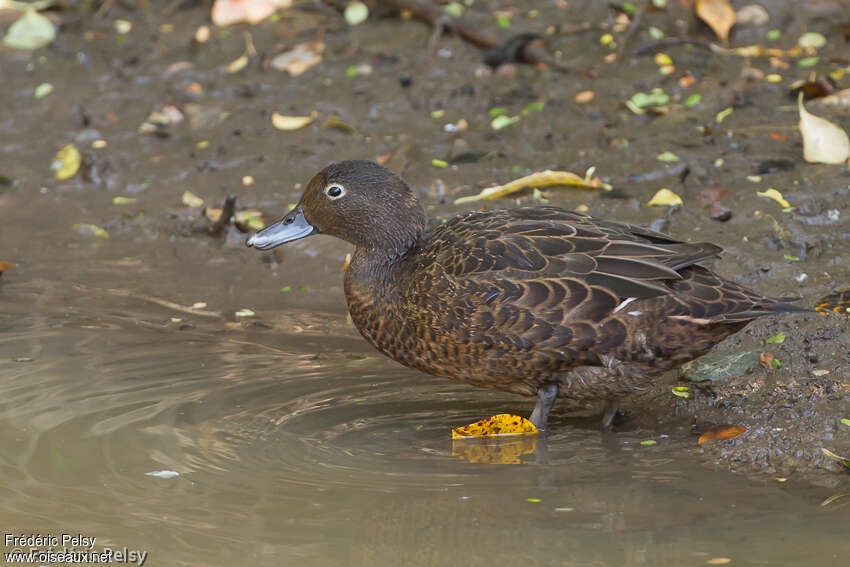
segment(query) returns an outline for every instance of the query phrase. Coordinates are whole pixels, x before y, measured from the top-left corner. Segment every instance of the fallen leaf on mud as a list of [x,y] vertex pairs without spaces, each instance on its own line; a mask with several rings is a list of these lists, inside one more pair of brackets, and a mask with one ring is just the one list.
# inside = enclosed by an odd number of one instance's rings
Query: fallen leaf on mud
[[441,159],[435,158],[434,157],[431,161],[432,166],[435,167],[443,169],[448,168],[450,164],[446,161]]
[[724,428],[705,432],[698,438],[698,444],[701,445],[708,441],[732,439],[739,436],[748,430],[745,426],[731,426]]
[[211,35],[211,31],[208,25],[200,25],[196,30],[194,37],[194,41],[199,44],[205,43],[210,40]]
[[648,205],[653,206],[670,206],[683,205],[683,200],[679,195],[666,188],[662,188],[656,192],[654,196],[648,201]]
[[680,158],[674,153],[670,151],[666,151],[659,154],[656,159],[663,162],[668,163],[680,162]]
[[705,564],[712,565],[726,565],[732,562],[732,558],[722,557],[715,557],[707,560]]
[[739,9],[736,13],[736,23],[740,25],[750,25],[757,26],[766,25],[770,20],[769,13],[761,6],[757,4],[750,4]]
[[800,132],[803,139],[803,156],[806,162],[813,163],[840,164],[850,159],[850,139],[843,129],[829,121],[809,113],[803,105],[803,96],[801,92],[798,96],[798,108],[800,116],[799,123]]
[[10,26],[3,40],[5,46],[16,49],[29,50],[35,50],[47,45],[55,39],[56,29],[53,23],[46,17],[38,13],[36,9],[29,7],[23,15]]
[[343,17],[349,25],[354,26],[361,24],[369,17],[369,10],[367,5],[359,1],[355,1],[349,3],[344,10]]
[[96,225],[90,224],[74,224],[72,227],[75,231],[86,235],[90,235],[102,238],[109,238],[109,233],[104,229]]
[[462,427],[452,429],[452,439],[467,438],[524,435],[538,434],[538,429],[530,421],[520,416],[509,414],[499,414]]
[[640,444],[642,446],[652,446],[657,444],[657,441],[655,440],[643,440],[645,441],[641,441]]
[[[847,418],[843,418],[840,420],[843,425],[850,427],[850,419]],[[2,265],[0,265],[0,269],[2,269]]]
[[299,76],[309,69],[322,61],[322,54],[325,48],[324,42],[317,40],[298,44],[288,51],[282,53],[274,57],[271,62],[271,66],[276,69],[287,72],[293,76]]
[[204,200],[200,197],[187,190],[185,190],[181,198],[182,203],[187,206],[193,208],[201,208],[204,204]]
[[214,24],[221,27],[243,22],[254,24],[259,23],[279,9],[292,6],[292,0],[216,0],[212,8],[211,17]]
[[661,114],[668,112],[669,108],[667,106],[670,100],[669,96],[661,88],[655,88],[649,93],[639,92],[634,94],[625,104],[629,110],[636,114],[641,115],[649,111]]
[[697,16],[709,26],[723,43],[727,43],[729,33],[731,29],[736,22],[736,14],[728,0],[697,0],[695,7]]
[[574,99],[576,103],[583,104],[588,103],[592,101],[595,97],[595,92],[591,90],[587,90],[579,92],[575,95]]
[[838,462],[848,468],[850,468],[850,459],[840,456],[825,448],[820,449],[824,455]]
[[234,74],[242,70],[247,66],[249,62],[249,57],[244,54],[239,57],[230,63],[225,67],[225,72],[229,74]]
[[40,99],[45,97],[52,93],[54,89],[53,85],[50,83],[40,83],[35,89],[33,95],[35,99]]
[[529,435],[506,437],[460,438],[452,442],[452,455],[472,463],[489,464],[523,464],[521,456],[534,453],[537,441],[537,436]]
[[144,134],[149,134],[151,133],[163,136],[168,136],[168,126],[179,123],[184,120],[184,116],[180,109],[173,105],[165,105],[160,110],[152,112],[138,128],[138,132]]
[[782,365],[780,361],[770,352],[762,352],[760,356],[760,362],[763,367],[769,370],[775,370],[779,369]]
[[786,336],[784,332],[780,331],[780,332],[772,336],[765,339],[765,343],[770,344],[781,344],[785,342]]
[[271,118],[272,123],[274,127],[280,130],[297,130],[305,127],[310,124],[320,115],[314,109],[309,116],[287,116],[274,112]]
[[117,196],[113,198],[112,203],[115,205],[126,205],[135,203],[138,200],[135,198],[130,198],[121,196]]
[[353,135],[359,139],[360,134],[356,127],[342,121],[338,115],[330,115],[322,126],[325,129],[336,129]]
[[730,106],[722,110],[716,114],[715,119],[716,123],[720,124],[729,116],[734,112],[734,108]]
[[51,167],[55,170],[55,175],[56,179],[63,180],[73,177],[79,169],[81,162],[81,154],[73,144],[66,144],[55,156],[54,161]]
[[[260,230],[265,227],[264,217],[261,211],[254,209],[247,209],[240,211],[234,212],[233,217],[234,221],[239,224],[244,224],[248,228],[255,230]],[[213,223],[218,222],[221,217],[223,210],[222,208],[208,208],[204,209],[204,215]]]
[[0,261],[0,272],[13,269],[17,266],[14,264],[9,263]]
[[235,312],[235,316],[238,317],[251,317],[255,316],[255,312],[249,309],[245,308],[243,309],[239,309],[241,310]]
[[768,198],[775,201],[784,209],[790,208],[791,206],[789,202],[785,200],[782,194],[777,190],[773,188],[770,188],[765,191],[761,192],[757,192],[757,196]]
[[680,397],[686,399],[690,398],[689,387],[685,386],[677,386],[672,388],[672,392],[675,396]]
[[594,189],[602,189],[608,191],[613,188],[609,185],[602,182],[597,178],[592,176],[594,168],[591,168],[583,178],[571,172],[547,170],[530,174],[503,185],[486,188],[476,195],[463,197],[454,200],[454,204],[473,202],[484,199],[495,199],[502,198],[527,188],[542,187],[567,186]]
[[494,130],[499,130],[516,123],[520,120],[520,116],[515,116],[499,115],[494,118],[491,122],[491,128]]

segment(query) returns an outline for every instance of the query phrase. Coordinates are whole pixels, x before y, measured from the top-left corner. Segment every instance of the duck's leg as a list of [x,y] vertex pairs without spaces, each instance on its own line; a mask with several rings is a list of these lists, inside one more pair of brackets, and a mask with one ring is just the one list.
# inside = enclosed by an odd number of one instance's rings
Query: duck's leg
[[540,431],[545,431],[549,413],[558,395],[558,383],[545,383],[538,388],[538,399],[534,409],[529,419]]
[[602,421],[603,430],[611,430],[612,428],[613,421],[617,414],[619,406],[619,401],[615,398],[606,400]]

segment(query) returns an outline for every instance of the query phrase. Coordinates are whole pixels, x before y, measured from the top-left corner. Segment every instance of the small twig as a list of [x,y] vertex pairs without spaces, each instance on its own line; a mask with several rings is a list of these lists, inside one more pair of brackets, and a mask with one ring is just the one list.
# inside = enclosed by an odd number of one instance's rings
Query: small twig
[[649,0],[644,0],[634,16],[629,27],[621,41],[620,49],[617,54],[616,66],[620,65],[627,46],[637,30],[641,19],[649,4]]
[[129,290],[106,288],[90,288],[82,284],[73,284],[72,289],[83,292],[101,292],[120,297],[127,297],[149,302],[153,303],[172,310],[193,315],[223,319],[225,317],[219,312],[202,310],[194,308],[190,306],[184,306],[174,302],[167,300],[144,294],[139,294]]
[[451,18],[448,14],[444,14],[436,20],[433,25],[434,29],[432,34],[429,39],[427,49],[428,53],[433,53],[436,49],[437,44],[446,29],[450,29],[451,23]]
[[210,228],[210,234],[218,236],[229,223],[234,214],[236,198],[235,196],[229,196],[225,201],[222,207],[222,211],[220,216]]

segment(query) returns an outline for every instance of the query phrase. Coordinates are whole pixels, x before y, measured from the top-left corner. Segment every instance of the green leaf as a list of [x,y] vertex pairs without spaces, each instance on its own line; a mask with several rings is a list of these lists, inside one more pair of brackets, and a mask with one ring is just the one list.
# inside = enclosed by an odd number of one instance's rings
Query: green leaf
[[505,115],[501,115],[495,117],[491,122],[491,128],[495,130],[499,130],[511,125],[519,121],[520,117],[518,116],[510,117]]
[[40,99],[45,97],[52,93],[54,89],[53,85],[49,83],[41,83],[35,88],[34,93],[34,99]]
[[542,111],[545,105],[544,101],[535,101],[530,103],[521,110],[521,115],[525,116],[533,112],[537,112]]
[[511,27],[511,22],[510,18],[504,15],[496,15],[496,22],[499,27],[506,29]]
[[724,109],[717,113],[716,118],[716,122],[719,124],[723,122],[727,117],[733,113],[734,109],[731,106]]
[[799,68],[809,68],[815,66],[819,61],[819,57],[815,56],[813,57],[809,57],[801,59],[797,62]]
[[621,9],[626,13],[632,15],[630,14],[635,14],[637,10],[636,6],[630,2],[623,2],[621,5]]
[[769,31],[768,31],[765,37],[769,40],[774,41],[778,39],[782,36],[782,34],[781,30],[777,29],[773,29]]
[[765,343],[770,344],[780,344],[784,343],[786,336],[784,332],[780,331],[780,332],[773,336],[769,337],[765,340]]
[[841,423],[849,427],[850,427],[850,419],[846,418],[843,418],[839,421],[841,421]]
[[850,468],[850,459],[840,456],[825,448],[820,449],[824,455],[840,463],[846,467]]
[[643,440],[645,441],[641,441],[640,444],[642,446],[651,446],[657,444],[657,441],[653,440]]
[[685,386],[677,386],[672,388],[672,392],[675,396],[680,397],[687,399],[690,397],[689,387]]
[[11,25],[3,40],[5,46],[16,49],[35,50],[47,45],[54,40],[56,33],[55,27],[49,19],[39,13],[34,9],[30,8],[16,21]]
[[112,203],[115,205],[126,205],[135,203],[138,200],[135,198],[130,198],[121,196],[117,196],[113,198]]
[[538,498],[527,498],[527,502],[534,503],[540,503],[542,500]]
[[493,107],[488,111],[490,115],[496,117],[494,116],[504,115],[508,112],[507,108],[503,107]]
[[369,17],[369,8],[362,2],[356,1],[347,5],[344,11],[344,18],[349,25],[354,26],[361,24]]
[[656,27],[652,26],[647,29],[650,38],[657,41],[662,39],[666,36],[663,31]]
[[280,291],[285,293],[287,292],[291,292],[292,290],[292,286],[288,286],[288,285],[280,288]]
[[435,159],[432,159],[431,163],[433,167],[442,168],[448,168],[450,164],[446,161],[441,159],[433,158]]
[[670,151],[665,151],[657,156],[656,159],[663,162],[668,163],[672,163],[681,161],[677,155]]
[[692,93],[686,100],[684,105],[688,108],[693,108],[696,104],[700,103],[702,99],[702,95],[699,93]]

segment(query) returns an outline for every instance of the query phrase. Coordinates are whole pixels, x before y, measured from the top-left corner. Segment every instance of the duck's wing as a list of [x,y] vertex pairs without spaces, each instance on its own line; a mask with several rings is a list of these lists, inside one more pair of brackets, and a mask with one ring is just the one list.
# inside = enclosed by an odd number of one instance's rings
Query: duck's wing
[[571,281],[583,288],[591,286],[608,291],[612,296],[622,298],[646,298],[672,293],[671,287],[666,283],[682,279],[679,270],[718,254],[722,248],[709,243],[686,243],[635,225],[599,220],[584,214],[551,207],[535,207],[520,209],[472,213],[453,219],[434,232],[427,252],[451,277],[487,280],[513,281],[522,286],[524,280],[562,280],[568,287]]

